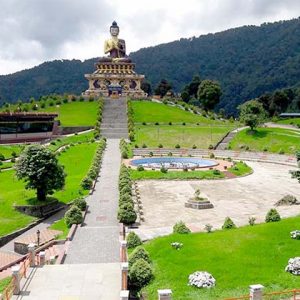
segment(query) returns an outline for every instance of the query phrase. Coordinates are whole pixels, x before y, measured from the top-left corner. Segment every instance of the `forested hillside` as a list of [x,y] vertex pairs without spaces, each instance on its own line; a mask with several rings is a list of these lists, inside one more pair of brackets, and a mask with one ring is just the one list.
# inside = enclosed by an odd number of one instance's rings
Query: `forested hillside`
[[[197,38],[183,39],[169,43],[142,49],[130,55],[136,64],[136,70],[141,73],[155,86],[163,77],[172,83],[174,91],[180,92],[184,85],[191,81],[193,75],[199,74],[202,79],[208,78],[218,80],[221,84],[223,93],[219,107],[224,107],[227,112],[234,112],[238,104],[247,100],[278,89],[300,86],[300,18],[294,20],[265,24],[258,26],[246,26],[228,30],[223,32],[201,36]],[[44,94],[55,93],[79,93],[87,88],[87,82],[82,74],[94,71],[94,59],[83,62],[77,60],[48,62],[32,69],[5,76],[0,76],[0,101],[15,101],[19,99],[27,99],[32,96],[37,97]]]

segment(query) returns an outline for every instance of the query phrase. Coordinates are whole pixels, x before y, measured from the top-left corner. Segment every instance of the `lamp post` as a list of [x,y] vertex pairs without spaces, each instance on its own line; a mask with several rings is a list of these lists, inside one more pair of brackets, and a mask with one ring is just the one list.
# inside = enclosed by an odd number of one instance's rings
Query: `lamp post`
[[37,237],[37,246],[39,246],[40,242],[40,232],[38,229],[36,233]]

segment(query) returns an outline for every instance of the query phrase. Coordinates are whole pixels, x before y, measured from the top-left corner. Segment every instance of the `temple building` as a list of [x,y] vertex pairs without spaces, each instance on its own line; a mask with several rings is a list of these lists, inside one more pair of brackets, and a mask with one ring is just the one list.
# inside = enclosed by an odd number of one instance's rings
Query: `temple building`
[[101,57],[95,65],[96,69],[94,73],[85,75],[89,83],[89,88],[82,95],[86,97],[92,96],[95,97],[110,97],[115,98],[122,97],[139,98],[139,99],[147,97],[147,95],[141,88],[141,83],[144,78],[144,75],[139,75],[134,71],[135,65],[126,54],[126,47],[125,40],[118,38],[119,32],[119,27],[116,22],[113,22],[110,29],[111,38],[105,41],[104,46],[104,53],[109,55],[105,57]]
[[50,138],[55,134],[58,128],[58,121],[54,121],[58,116],[58,114],[52,113],[26,113],[22,112],[14,113],[8,113],[0,113],[0,143],[7,143],[28,142],[39,141]]

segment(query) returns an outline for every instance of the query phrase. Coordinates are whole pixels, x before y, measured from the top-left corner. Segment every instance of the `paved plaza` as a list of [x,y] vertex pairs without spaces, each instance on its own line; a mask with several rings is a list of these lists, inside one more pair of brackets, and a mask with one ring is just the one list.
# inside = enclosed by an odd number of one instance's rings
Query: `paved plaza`
[[[144,239],[152,238],[156,236],[168,234],[172,231],[172,226],[179,220],[186,222],[193,231],[198,231],[203,230],[204,226],[209,223],[216,229],[221,227],[224,221],[227,216],[231,217],[238,227],[247,224],[249,216],[255,216],[257,222],[264,222],[265,215],[270,208],[274,207],[275,202],[282,198],[284,195],[291,194],[295,196],[300,200],[300,192],[298,180],[292,179],[289,171],[294,167],[276,164],[253,162],[247,162],[247,164],[253,168],[254,174],[234,179],[216,180],[188,181],[138,181],[138,187],[140,191],[144,214],[145,221],[136,232]],[[214,205],[214,209],[198,210],[184,207],[185,201],[192,197],[196,189],[200,189],[209,199]],[[294,216],[300,214],[300,206],[282,206],[277,208],[282,217]]]

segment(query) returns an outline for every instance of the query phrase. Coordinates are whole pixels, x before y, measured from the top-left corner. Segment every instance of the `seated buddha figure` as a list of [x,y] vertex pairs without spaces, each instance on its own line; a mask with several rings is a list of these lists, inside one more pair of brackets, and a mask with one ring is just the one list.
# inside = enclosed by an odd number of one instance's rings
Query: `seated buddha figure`
[[126,55],[126,47],[125,40],[121,39],[118,38],[119,32],[119,27],[115,21],[114,21],[110,27],[110,30],[111,38],[106,40],[104,44],[104,50],[105,54],[110,54],[106,57],[103,57],[98,61],[103,62],[121,62],[130,63],[131,59]]

